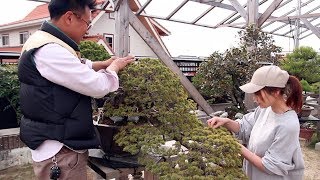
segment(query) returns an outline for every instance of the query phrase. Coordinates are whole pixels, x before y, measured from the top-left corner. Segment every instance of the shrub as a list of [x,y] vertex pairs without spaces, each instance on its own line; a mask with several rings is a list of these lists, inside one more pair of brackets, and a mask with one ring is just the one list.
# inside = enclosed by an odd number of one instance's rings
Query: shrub
[[0,111],[5,111],[12,107],[16,113],[18,121],[20,120],[21,116],[21,111],[19,101],[19,95],[20,83],[18,79],[17,69],[17,65],[0,65],[0,98],[2,98],[6,99],[9,103],[10,104]]
[[82,57],[93,61],[100,61],[108,59],[111,57],[103,46],[91,41],[82,41],[79,46],[81,54]]

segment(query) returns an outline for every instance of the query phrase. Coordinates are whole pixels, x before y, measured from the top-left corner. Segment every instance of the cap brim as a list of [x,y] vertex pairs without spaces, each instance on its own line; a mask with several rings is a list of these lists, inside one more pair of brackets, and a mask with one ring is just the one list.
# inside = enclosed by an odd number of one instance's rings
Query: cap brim
[[244,85],[240,86],[240,89],[246,93],[254,93],[262,89],[264,86],[261,86],[251,83],[251,82]]

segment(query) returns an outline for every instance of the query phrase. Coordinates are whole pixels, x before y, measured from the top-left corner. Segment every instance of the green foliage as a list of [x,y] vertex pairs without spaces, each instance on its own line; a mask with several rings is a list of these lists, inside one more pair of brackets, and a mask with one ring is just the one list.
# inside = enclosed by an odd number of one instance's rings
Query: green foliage
[[320,94],[320,82],[316,82],[316,83],[311,84],[312,90],[311,91],[317,94],[317,93]]
[[261,66],[262,63],[270,63],[277,64],[277,57],[271,55],[281,51],[280,47],[275,46],[272,37],[251,26],[246,29],[246,30],[239,32],[240,40],[240,47],[226,50],[223,54],[215,52],[209,57],[208,61],[202,63],[196,75],[193,79],[193,83],[202,95],[207,99],[212,99],[215,101],[219,99],[231,100],[235,107],[239,107],[241,111],[245,111],[245,107],[243,103],[244,98],[244,94],[239,87],[249,81],[254,71]]
[[312,91],[312,87],[311,86],[306,80],[303,79],[300,81],[303,91],[307,92],[311,92]]
[[[241,169],[240,147],[237,142],[226,129],[222,128],[214,130],[206,127],[197,119],[194,113],[195,103],[188,99],[188,95],[176,75],[172,72],[158,60],[152,59],[141,59],[128,67],[119,73],[119,77],[121,86],[120,90],[110,95],[109,100],[105,102],[104,110],[106,117],[119,116],[127,118],[134,116],[138,116],[140,120],[127,122],[120,128],[120,132],[115,137],[116,141],[119,145],[124,147],[124,150],[133,154],[138,154],[139,163],[146,165],[146,169],[157,175],[162,179],[244,179],[245,177]],[[176,141],[173,148],[163,146],[164,142],[174,140]],[[188,150],[183,149],[184,145]]]
[[17,65],[0,65],[0,98],[4,98],[7,99],[10,104],[10,105],[4,108],[5,109],[0,109],[0,111],[5,111],[9,108],[11,107],[15,110],[17,117],[18,121],[20,119],[21,115],[21,111],[19,101],[19,94],[20,84],[18,78],[17,69]]
[[318,54],[317,56],[317,52],[310,47],[306,47],[302,46],[303,47],[298,48],[293,51],[293,53],[287,55],[285,59],[281,62],[281,68],[289,72],[289,74],[293,75],[300,79],[304,79],[308,82],[311,83],[320,82],[320,58]]
[[94,61],[100,61],[108,59],[111,57],[103,46],[91,41],[82,41],[79,46],[81,55],[84,58]]

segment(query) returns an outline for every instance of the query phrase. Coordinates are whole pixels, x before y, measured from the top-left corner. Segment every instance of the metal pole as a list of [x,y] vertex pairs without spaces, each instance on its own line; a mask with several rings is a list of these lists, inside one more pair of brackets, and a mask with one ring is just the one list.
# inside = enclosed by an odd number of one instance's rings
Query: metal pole
[[[294,42],[294,46],[295,50],[297,48],[299,48],[299,42],[300,26],[300,18],[297,18],[295,21],[295,29]],[[299,16],[301,15],[301,0],[297,0],[296,15]]]

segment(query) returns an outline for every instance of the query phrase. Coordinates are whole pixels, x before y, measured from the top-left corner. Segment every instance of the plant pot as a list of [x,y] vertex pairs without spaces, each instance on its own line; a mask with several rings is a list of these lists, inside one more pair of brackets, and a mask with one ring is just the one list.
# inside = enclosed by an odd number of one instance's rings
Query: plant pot
[[302,128],[300,130],[299,137],[302,138],[306,139],[306,140],[310,141],[313,135],[313,133],[316,131],[314,129]]
[[226,111],[224,110],[228,107],[231,107],[232,106],[232,102],[229,102],[225,103],[220,103],[210,104],[210,105],[214,112],[219,111]]
[[304,106],[301,108],[301,111],[298,115],[298,117],[308,117],[311,113],[312,109],[313,110],[315,109],[311,106],[302,105]]
[[106,156],[119,157],[123,157],[134,156],[127,152],[123,151],[123,148],[116,144],[114,137],[119,131],[120,127],[119,126],[115,126],[100,124],[95,125],[95,126],[97,129],[98,133],[100,137],[101,148],[105,154]]

